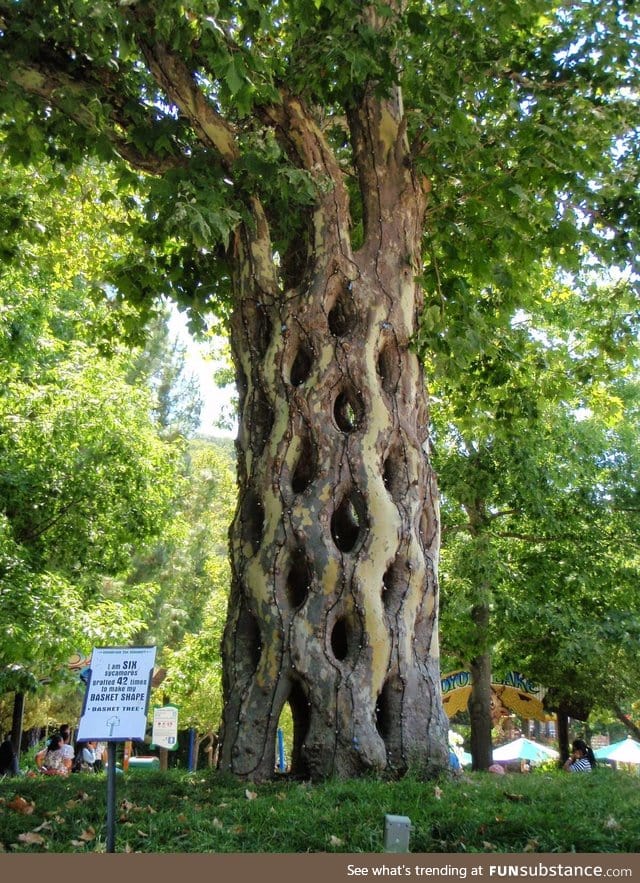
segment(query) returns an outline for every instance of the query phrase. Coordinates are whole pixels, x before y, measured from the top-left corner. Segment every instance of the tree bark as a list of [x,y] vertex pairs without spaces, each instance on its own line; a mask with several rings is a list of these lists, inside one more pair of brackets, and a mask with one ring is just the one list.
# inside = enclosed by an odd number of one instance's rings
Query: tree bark
[[365,217],[364,245],[354,252],[349,237],[349,201],[340,169],[313,120],[298,101],[286,100],[271,120],[301,164],[325,180],[310,220],[305,256],[294,285],[280,290],[266,216],[254,201],[254,224],[245,226],[236,239],[232,341],[240,399],[240,427],[237,442],[240,505],[230,532],[233,581],[223,647],[225,703],[219,766],[257,781],[274,775],[277,725],[284,703],[290,704],[294,727],[291,773],[302,777],[353,776],[372,770],[401,774],[413,764],[433,771],[447,766],[447,721],[440,699],[437,635],[437,569],[439,526],[437,491],[428,456],[428,411],[422,364],[410,346],[422,298],[417,284],[424,197],[411,172],[400,105],[365,98],[349,117]]
[[620,707],[614,704],[614,712],[619,721],[624,724],[630,732],[636,739],[640,739],[640,727],[636,725],[628,714],[624,713]]
[[15,691],[12,716],[11,739],[11,743],[19,765],[21,750],[25,704],[26,698],[24,693]]
[[569,714],[567,708],[561,703],[557,710],[558,742],[560,757],[560,762],[563,763],[570,757],[569,730]]
[[492,746],[491,731],[492,727],[491,704],[492,663],[490,650],[487,646],[490,611],[488,605],[478,604],[472,610],[472,618],[480,651],[470,662],[472,685],[468,708],[470,713],[472,770],[487,770],[492,762]]

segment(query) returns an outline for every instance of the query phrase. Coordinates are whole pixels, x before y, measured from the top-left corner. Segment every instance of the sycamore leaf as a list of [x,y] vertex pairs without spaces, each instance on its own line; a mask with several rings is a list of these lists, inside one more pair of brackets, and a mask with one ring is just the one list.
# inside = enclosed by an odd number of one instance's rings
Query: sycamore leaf
[[442,798],[443,792],[441,788],[437,786],[435,786],[434,793],[435,799],[439,800]]
[[35,803],[17,795],[14,799],[7,803],[7,807],[21,814],[29,815],[33,813],[35,808]]
[[246,799],[251,800],[253,800],[257,798],[257,793],[248,789],[245,790],[245,795]]
[[37,833],[33,832],[27,832],[18,835],[18,840],[23,843],[41,845],[45,843],[45,838],[41,835]]
[[344,841],[336,836],[337,835],[331,835],[329,841],[331,846],[335,847],[339,847],[343,845]]
[[94,840],[96,836],[95,831],[90,825],[82,834],[80,834],[78,839],[84,842],[90,842]]

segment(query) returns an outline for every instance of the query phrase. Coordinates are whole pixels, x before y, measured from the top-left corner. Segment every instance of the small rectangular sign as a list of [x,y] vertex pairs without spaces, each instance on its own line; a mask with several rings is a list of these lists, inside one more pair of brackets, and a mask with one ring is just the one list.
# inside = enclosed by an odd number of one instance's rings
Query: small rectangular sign
[[177,750],[178,746],[178,706],[168,705],[154,708],[153,714],[152,747],[164,748],[168,750]]
[[98,740],[107,741],[143,740],[146,732],[148,704],[156,652],[155,646],[134,648],[93,648],[89,676],[77,737],[78,741]]

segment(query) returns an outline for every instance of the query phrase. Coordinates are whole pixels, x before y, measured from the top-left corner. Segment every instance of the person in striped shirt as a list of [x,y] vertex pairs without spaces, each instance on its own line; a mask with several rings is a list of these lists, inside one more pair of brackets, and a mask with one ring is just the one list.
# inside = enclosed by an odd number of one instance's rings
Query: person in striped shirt
[[591,748],[581,739],[575,739],[572,745],[572,753],[563,766],[564,770],[570,772],[590,772],[596,765],[595,757]]

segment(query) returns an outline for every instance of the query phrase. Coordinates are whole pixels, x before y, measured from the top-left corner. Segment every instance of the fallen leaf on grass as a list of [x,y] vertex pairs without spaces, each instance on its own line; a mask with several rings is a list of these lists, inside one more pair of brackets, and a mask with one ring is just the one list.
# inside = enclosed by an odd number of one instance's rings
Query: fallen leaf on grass
[[45,843],[45,838],[41,835],[37,833],[31,832],[27,832],[18,835],[18,840],[23,843],[30,844],[41,845]]
[[493,852],[497,850],[497,846],[494,844],[487,841],[483,841],[483,847],[485,850]]
[[215,816],[212,823],[213,827],[219,830],[223,829],[223,823],[216,817]]
[[33,813],[35,808],[35,803],[17,795],[14,799],[7,803],[8,808],[22,814],[29,815]]
[[523,853],[536,852],[540,844],[537,840],[533,839],[527,843],[523,849]]
[[35,833],[39,832],[43,830],[49,830],[53,827],[50,821],[46,821],[32,830]]
[[344,843],[344,841],[336,836],[337,835],[331,835],[329,841],[331,846],[336,847],[342,846]]
[[612,816],[609,816],[604,823],[604,828],[611,830],[617,830],[621,828],[621,824]]
[[82,834],[80,834],[78,839],[86,843],[90,842],[94,840],[96,836],[95,831],[92,827],[88,827]]
[[440,800],[442,797],[443,793],[442,789],[437,786],[435,786],[434,793],[435,799]]
[[245,797],[249,800],[253,800],[257,798],[257,793],[248,789],[246,790],[245,791]]
[[138,829],[137,832],[138,835],[144,838],[146,838],[150,835],[148,833],[140,829]]
[[519,802],[525,800],[524,795],[513,793],[509,793],[505,792],[505,796],[507,800],[514,802]]

